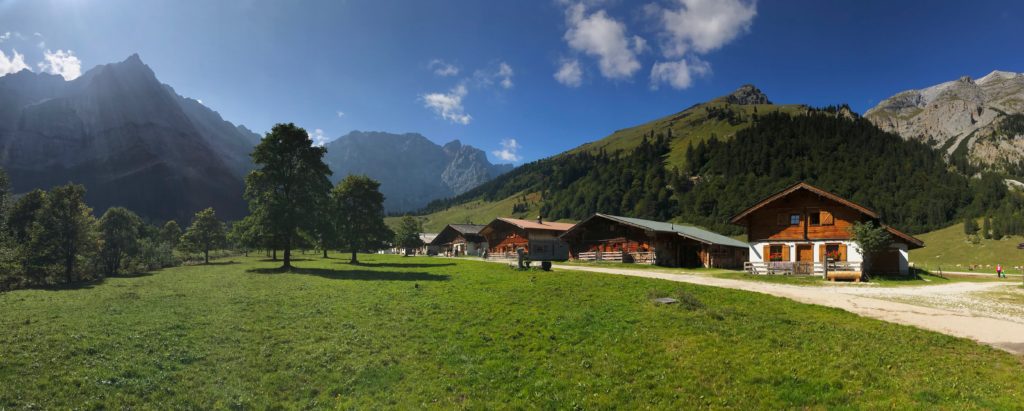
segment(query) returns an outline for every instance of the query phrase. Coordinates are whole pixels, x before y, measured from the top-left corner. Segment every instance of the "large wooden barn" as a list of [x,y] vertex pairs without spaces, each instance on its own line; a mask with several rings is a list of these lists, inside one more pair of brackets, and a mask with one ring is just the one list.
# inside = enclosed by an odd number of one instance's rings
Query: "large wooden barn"
[[486,239],[479,233],[485,226],[481,225],[465,224],[449,224],[435,237],[431,244],[438,248],[438,253],[442,255],[459,256],[481,256],[487,248],[487,244]]
[[615,261],[677,267],[701,267],[738,268],[743,266],[748,254],[748,245],[744,242],[692,226],[602,214],[595,214],[571,228],[561,236],[569,245],[573,259]]
[[483,228],[480,232],[487,242],[489,257],[498,257],[503,256],[514,259],[516,249],[521,248],[528,252],[528,241],[536,239],[552,239],[557,238],[573,226],[573,224],[567,223],[547,222],[539,218],[535,221],[507,218],[497,218]]
[[[755,204],[734,217],[732,223],[745,226],[750,244],[749,258],[752,269],[792,272],[798,274],[822,274],[827,263],[838,266],[837,270],[881,274],[890,273],[907,274],[909,270],[908,250],[923,247],[924,243],[920,240],[882,223],[876,211],[809,184],[801,182],[787,188]],[[864,256],[852,239],[851,229],[855,222],[873,222],[885,228],[891,236],[891,244],[889,248],[874,255]]]

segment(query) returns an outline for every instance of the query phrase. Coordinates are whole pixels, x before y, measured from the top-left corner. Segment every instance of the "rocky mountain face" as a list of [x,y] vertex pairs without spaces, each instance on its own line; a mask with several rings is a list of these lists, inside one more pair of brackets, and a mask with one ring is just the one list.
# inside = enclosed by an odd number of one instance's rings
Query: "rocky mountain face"
[[64,81],[60,76],[25,71],[0,77],[0,165],[10,176],[14,193],[74,182],[86,185],[88,203],[99,213],[112,206],[126,206],[153,222],[171,219],[187,222],[195,211],[212,206],[221,218],[238,218],[247,211],[242,195],[244,176],[252,167],[248,154],[261,137],[247,129],[223,120],[219,114],[195,100],[180,96],[170,87],[159,82],[151,69],[136,54],[121,62],[98,66],[71,81]]
[[326,145],[327,151],[325,161],[335,174],[331,178],[336,182],[350,174],[364,174],[380,182],[382,192],[385,196],[385,209],[390,212],[399,212],[417,210],[433,200],[461,194],[512,169],[512,165],[495,165],[490,163],[483,151],[455,140],[443,146],[439,146],[420,134],[412,133],[402,134],[354,131]]
[[769,100],[766,94],[752,84],[744,84],[732,93],[724,97],[726,101],[732,104],[746,105],[761,104],[773,104]]
[[865,117],[884,130],[894,132],[907,139],[920,140],[944,151],[952,161],[964,163],[985,169],[1004,170],[1017,166],[1024,158],[1024,132],[1014,125],[1020,123],[1024,114],[1024,74],[1001,71],[995,71],[977,80],[966,77],[918,90],[910,90],[899,93],[883,101],[866,113]]

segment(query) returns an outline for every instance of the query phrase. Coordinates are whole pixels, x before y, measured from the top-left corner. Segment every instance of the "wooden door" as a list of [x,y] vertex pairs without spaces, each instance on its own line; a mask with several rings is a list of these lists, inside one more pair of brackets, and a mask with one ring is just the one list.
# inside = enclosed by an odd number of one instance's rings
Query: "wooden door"
[[809,244],[799,244],[796,246],[797,250],[797,259],[794,268],[794,274],[809,274],[813,273],[813,258],[814,260],[813,246]]
[[801,244],[797,246],[797,262],[813,262],[814,258],[812,245],[808,244]]

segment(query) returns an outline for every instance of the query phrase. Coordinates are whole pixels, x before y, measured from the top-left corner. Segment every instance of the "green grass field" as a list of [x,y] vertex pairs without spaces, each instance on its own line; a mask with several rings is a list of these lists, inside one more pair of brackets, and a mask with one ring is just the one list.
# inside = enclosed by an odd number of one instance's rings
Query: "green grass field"
[[[72,289],[16,291],[0,294],[0,408],[460,408],[888,408],[1013,409],[1024,405],[1019,383],[1024,367],[1020,358],[965,340],[764,295],[639,278],[565,271],[515,271],[498,264],[446,259],[362,256],[363,265],[350,265],[342,259],[302,259],[294,273],[279,273],[275,263],[254,257],[226,259],[209,266],[189,266]],[[687,304],[655,305],[650,298],[667,295],[682,298]]]
[[991,240],[981,239],[979,244],[972,244],[967,241],[963,229],[963,223],[916,236],[925,242],[925,248],[910,251],[910,259],[916,266],[932,271],[937,271],[940,267],[944,271],[970,271],[968,265],[984,265],[972,271],[994,273],[996,264],[1002,264],[1006,272],[1013,274],[1021,274],[1020,269],[1013,269],[1014,265],[1020,267],[1024,266],[1024,250],[1017,249],[1018,244],[1024,242],[1024,238],[1015,236],[1007,237],[1001,240]]

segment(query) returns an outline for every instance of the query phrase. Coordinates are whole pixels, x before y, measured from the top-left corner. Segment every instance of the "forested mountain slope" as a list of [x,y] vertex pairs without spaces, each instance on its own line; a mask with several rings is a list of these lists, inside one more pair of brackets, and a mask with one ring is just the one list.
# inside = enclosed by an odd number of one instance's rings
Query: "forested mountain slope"
[[949,225],[964,215],[1000,207],[1010,195],[999,177],[992,175],[973,180],[948,167],[941,154],[924,143],[906,140],[877,128],[870,122],[851,114],[846,107],[832,107],[799,114],[769,113],[751,119],[751,126],[738,131],[733,139],[710,138],[682,152],[682,167],[666,167],[663,161],[674,153],[672,140],[665,134],[656,133],[641,137],[638,145],[629,150],[577,151],[530,163],[453,199],[433,202],[424,212],[436,213],[475,201],[497,201],[526,192],[539,192],[543,198],[540,210],[547,219],[579,219],[596,212],[698,224],[727,234],[739,234],[742,228],[728,223],[730,217],[756,201],[797,181],[806,181],[878,210],[889,223],[915,234]]
[[750,126],[758,116],[775,112],[798,114],[809,112],[810,107],[799,104],[776,105],[771,102],[766,94],[753,85],[747,84],[740,87],[731,93],[703,103],[696,104],[680,112],[657,119],[640,125],[616,131],[610,135],[567,152],[571,154],[584,152],[597,153],[604,151],[611,153],[621,150],[630,150],[639,145],[645,136],[649,137],[658,134],[664,135],[670,141],[670,151],[664,160],[667,167],[682,167],[685,163],[684,153],[687,148],[714,136],[720,139],[728,139],[735,135],[738,131]]

